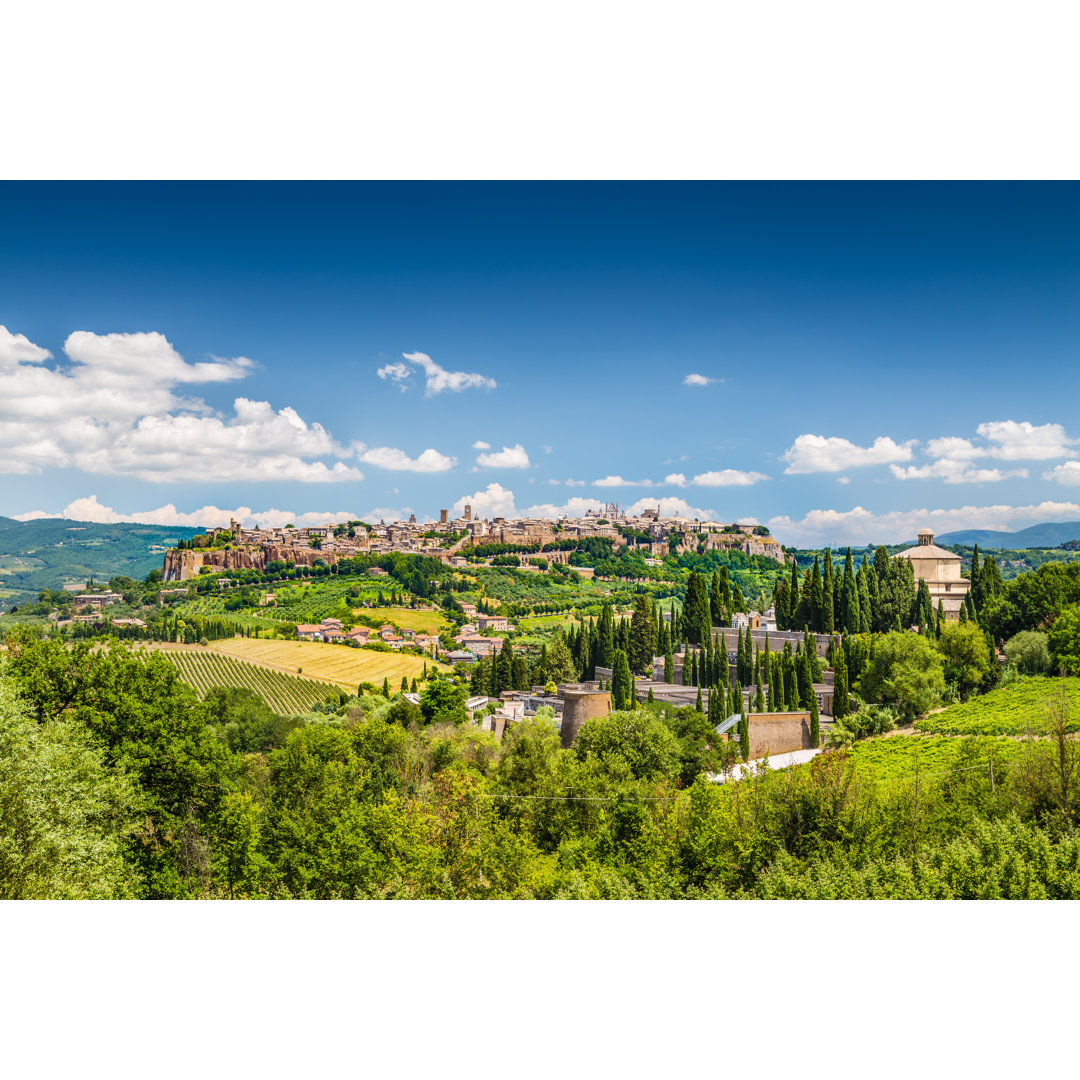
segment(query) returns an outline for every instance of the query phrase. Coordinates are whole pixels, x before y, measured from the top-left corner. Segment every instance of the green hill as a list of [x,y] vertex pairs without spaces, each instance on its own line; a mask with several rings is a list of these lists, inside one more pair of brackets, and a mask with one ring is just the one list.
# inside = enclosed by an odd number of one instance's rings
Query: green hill
[[162,565],[163,550],[204,531],[200,529],[136,524],[101,524],[60,519],[37,519],[26,523],[0,516],[0,610],[7,610],[26,600],[35,599],[42,588],[58,589],[83,584],[90,578],[101,582],[119,574],[139,579]]
[[935,537],[937,543],[948,545],[958,544],[969,545],[978,543],[981,548],[1014,549],[1041,548],[1053,548],[1067,541],[1080,539],[1080,522],[1037,524],[1016,532],[981,529],[959,530]]

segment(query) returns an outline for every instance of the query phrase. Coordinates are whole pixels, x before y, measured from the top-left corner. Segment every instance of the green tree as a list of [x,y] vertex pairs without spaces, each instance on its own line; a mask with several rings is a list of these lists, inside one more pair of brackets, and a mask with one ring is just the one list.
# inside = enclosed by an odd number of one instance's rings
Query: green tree
[[612,700],[612,706],[615,711],[621,711],[626,709],[630,706],[631,698],[631,675],[627,655],[621,650],[616,650],[613,670],[611,690]]
[[582,726],[575,740],[572,751],[580,762],[594,757],[605,772],[618,776],[627,774],[635,779],[653,780],[675,775],[680,764],[678,743],[675,736],[665,723],[649,710],[640,709],[632,711],[614,710],[606,716],[587,720]]
[[859,594],[850,546],[846,553],[843,573],[840,589],[840,629],[843,633],[851,635],[860,632]]
[[859,691],[864,700],[894,707],[907,723],[940,704],[945,687],[942,660],[936,648],[922,636],[894,630],[875,639],[864,671],[859,681]]
[[849,693],[848,673],[845,656],[845,650],[841,648],[836,650],[834,666],[833,713],[834,719],[847,715],[850,706]]
[[643,593],[635,598],[634,610],[631,620],[631,628],[630,649],[628,658],[632,671],[639,674],[651,676],[656,644],[655,637],[655,629],[649,597]]
[[700,644],[710,636],[708,629],[711,625],[709,610],[709,600],[703,578],[692,569],[688,580],[682,615],[685,640],[692,644]]
[[1036,631],[1020,631],[1006,642],[1003,650],[1009,663],[1022,674],[1027,675],[1045,674],[1051,671],[1053,663],[1050,653],[1047,634]]
[[421,696],[420,707],[425,724],[446,723],[460,724],[468,720],[468,715],[465,709],[466,692],[464,687],[446,679],[436,678],[428,681]]
[[818,748],[820,744],[820,720],[816,694],[811,692],[810,699],[810,742],[812,748]]
[[14,679],[0,676],[0,899],[118,899],[136,896],[137,881],[125,859],[125,851],[136,826],[139,794],[126,775],[108,768],[104,753],[78,719],[61,714],[39,724],[19,700]]
[[938,644],[944,663],[944,676],[947,683],[955,686],[962,700],[966,700],[970,693],[984,683],[991,669],[992,657],[983,631],[974,623],[950,623],[944,626]]
[[1055,670],[1064,671],[1069,674],[1080,675],[1080,604],[1075,604],[1063,609],[1054,621],[1048,635],[1048,643]]
[[834,572],[830,550],[826,549],[824,559],[823,579],[822,583],[823,595],[823,607],[820,631],[830,635],[834,632],[835,626],[836,589]]
[[674,683],[675,672],[673,656],[669,648],[665,655],[664,664],[664,681],[669,684]]
[[550,643],[547,655],[547,671],[548,679],[558,684],[574,682],[579,678],[569,647],[561,634],[557,633]]

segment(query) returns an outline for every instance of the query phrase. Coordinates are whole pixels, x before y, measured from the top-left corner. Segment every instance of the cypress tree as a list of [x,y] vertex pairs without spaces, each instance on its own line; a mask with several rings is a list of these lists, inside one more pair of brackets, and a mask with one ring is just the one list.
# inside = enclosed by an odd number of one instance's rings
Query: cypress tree
[[784,711],[785,707],[784,696],[781,688],[782,684],[779,657],[774,654],[770,654],[769,667],[769,707],[772,712]]
[[835,608],[836,602],[834,573],[831,556],[831,551],[827,548],[825,552],[823,580],[823,603],[821,632],[832,634],[835,628]]
[[699,684],[697,691],[695,706],[696,711],[700,713],[703,712],[703,702],[701,689]]
[[843,633],[854,634],[859,632],[859,597],[858,588],[854,572],[850,546],[846,554],[840,593],[840,628]]
[[407,676],[403,675],[401,680],[400,689],[401,692],[408,692],[408,683]]
[[969,595],[980,600],[980,604],[976,606],[981,606],[981,578],[978,545],[976,542],[973,551],[970,573],[970,577],[971,585]]
[[631,693],[631,676],[627,655],[621,650],[616,650],[614,658],[613,673],[611,684],[612,706],[614,710],[619,711],[628,709]]
[[747,710],[743,709],[741,719],[739,726],[740,746],[740,753],[743,761],[748,761],[750,750],[749,727],[749,723],[746,711]]
[[939,598],[936,614],[935,623],[935,637],[940,639],[944,621],[943,600]]
[[390,689],[387,677],[384,677],[384,680],[382,688],[382,695],[389,699],[391,695],[390,694]]
[[797,668],[797,676],[799,699],[799,706],[806,711],[810,706],[810,700],[813,694],[812,687],[812,673],[809,652],[805,649],[801,649],[798,657]]
[[798,700],[797,691],[797,682],[795,662],[790,642],[786,642],[783,655],[782,666],[783,690],[785,705],[785,711],[794,711]]
[[869,597],[869,616],[866,632],[877,631],[881,623],[879,578],[874,565],[868,565],[866,579]]
[[812,748],[818,748],[820,743],[820,729],[819,714],[816,694],[811,693],[810,698],[810,740]]
[[844,648],[836,649],[834,665],[833,714],[834,718],[839,718],[847,715],[849,710],[849,698],[848,675]]
[[810,599],[808,607],[809,625],[817,632],[822,632],[824,616],[824,594],[819,565],[819,557],[815,554],[810,581]]
[[417,693],[417,681],[415,677],[411,680],[410,693]]
[[765,711],[765,705],[763,688],[761,678],[761,673],[759,668],[756,681],[755,711],[761,713]]
[[654,700],[654,695],[652,687],[650,685],[648,692],[648,697],[647,699],[649,703],[654,703],[655,699]]
[[612,608],[610,603],[605,603],[602,608],[598,633],[597,664],[602,667],[612,668],[614,661],[614,633]]
[[788,629],[795,628],[795,620],[797,616],[800,601],[799,582],[799,575],[797,558],[793,555],[791,559],[791,568],[788,599],[789,613]]
[[788,605],[789,589],[787,582],[781,578],[778,578],[774,587],[773,603],[777,625],[780,630],[787,630],[789,623],[789,609]]
[[647,594],[640,594],[636,597],[633,615],[631,621],[629,660],[633,672],[640,674],[651,674],[653,658],[655,654],[655,632]]
[[724,609],[718,570],[714,568],[709,597],[709,603],[712,626],[719,626],[724,625],[723,617]]
[[664,663],[664,681],[669,684],[674,683],[675,672],[673,656],[669,648],[665,654]]

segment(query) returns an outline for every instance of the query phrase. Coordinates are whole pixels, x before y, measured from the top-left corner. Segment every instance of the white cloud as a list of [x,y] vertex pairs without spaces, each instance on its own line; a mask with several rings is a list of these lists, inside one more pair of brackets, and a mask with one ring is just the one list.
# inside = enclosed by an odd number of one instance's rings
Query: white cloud
[[1005,460],[1047,460],[1057,458],[1076,458],[1077,452],[1071,448],[1079,441],[1067,438],[1063,425],[1051,423],[1041,425],[1007,420],[981,423],[976,429],[978,434],[987,440],[987,444],[976,444],[971,440],[959,437],[945,437],[928,441],[926,449],[930,457],[958,460],[970,460],[981,457],[987,457]]
[[537,504],[529,507],[523,512],[524,516],[531,517],[557,518],[568,517],[582,517],[589,510],[602,510],[603,504],[599,501],[591,498],[575,496],[570,498],[564,504]]
[[772,532],[782,542],[803,545],[826,543],[895,543],[914,538],[920,528],[929,527],[939,534],[966,528],[985,528],[1011,531],[1033,523],[1080,518],[1080,507],[1077,503],[1045,501],[1038,504],[1023,506],[998,505],[981,507],[969,506],[941,509],[918,509],[875,514],[858,505],[849,511],[815,509],[797,521],[785,515],[771,518],[768,523]]
[[713,487],[740,486],[751,486],[755,483],[770,479],[767,475],[753,471],[744,471],[728,469],[717,471],[711,471],[693,476],[691,483],[696,486]]
[[463,496],[453,504],[453,513],[455,517],[463,516],[465,504],[471,505],[473,518],[510,517],[518,516],[514,501],[514,493],[497,482],[493,482],[483,489],[472,494]]
[[542,449],[545,454],[551,454],[553,451],[553,447],[549,445],[542,444]]
[[13,334],[0,324],[0,371],[9,371],[21,364],[39,364],[53,357],[53,353],[31,342],[23,334]]
[[652,480],[644,479],[635,481],[626,479],[618,475],[610,475],[593,481],[593,486],[602,488],[621,487],[650,487],[654,486]]
[[850,468],[906,461],[912,460],[912,447],[917,444],[915,439],[899,444],[888,437],[878,437],[870,447],[860,447],[846,439],[809,434],[798,435],[791,447],[782,456],[782,460],[789,462],[786,474],[800,474],[820,472],[841,472]]
[[392,362],[377,370],[377,374],[380,379],[389,379],[397,385],[402,392],[406,391],[408,387],[408,380],[412,374],[412,369],[402,362]]
[[709,377],[696,373],[691,373],[686,375],[682,381],[683,385],[692,386],[706,386],[713,383],[720,383],[725,380]]
[[502,450],[489,453],[481,453],[476,460],[479,466],[491,468],[511,468],[524,469],[529,468],[530,462],[527,453],[521,444],[516,444],[512,447],[503,446]]
[[569,479],[565,482],[567,487],[585,487],[585,481],[581,480],[573,479]]
[[664,479],[664,483],[673,486],[686,487],[688,482],[686,476],[682,473],[673,473],[667,475]]
[[47,518],[60,518],[104,524],[133,523],[183,527],[227,527],[232,519],[238,520],[246,527],[274,528],[292,523],[299,527],[320,525],[358,519],[358,515],[351,511],[309,512],[298,514],[291,511],[273,509],[257,512],[248,507],[228,509],[207,505],[190,512],[181,512],[171,503],[155,509],[124,514],[99,502],[96,494],[73,500],[58,514],[36,511],[13,516],[18,520],[25,521]]
[[[494,379],[478,373],[451,372],[441,367],[426,354],[421,352],[402,353],[404,360],[422,369],[425,374],[425,396],[431,397],[447,390],[455,392],[471,388],[480,388],[493,389],[497,385]],[[400,376],[393,376],[401,382]]]
[[897,479],[941,479],[948,484],[997,482],[1011,478],[1028,477],[1028,470],[1024,468],[1003,471],[997,468],[974,468],[969,461],[950,458],[941,458],[931,464],[905,467],[891,465],[890,470]]
[[1042,474],[1043,479],[1070,486],[1080,485],[1080,462],[1070,461],[1058,465]]
[[452,469],[457,463],[457,459],[442,454],[431,448],[425,449],[416,459],[410,458],[403,450],[387,447],[366,448],[361,442],[355,445],[359,461],[389,470],[398,471],[409,471],[419,473],[440,473]]
[[64,347],[69,361],[50,367],[43,366],[51,353],[0,326],[0,473],[33,474],[50,467],[76,469],[99,475],[124,475],[152,481],[278,481],[331,482],[363,479],[363,472],[344,463],[355,451],[337,444],[320,424],[305,422],[290,406],[275,411],[269,403],[236,398],[231,416],[216,415],[201,399],[178,396],[176,387],[197,383],[221,383],[241,379],[253,369],[254,362],[243,357],[187,363],[160,332],[98,335],[80,330],[69,335]]
[[658,507],[661,515],[666,517],[675,516],[701,520],[709,520],[716,517],[716,511],[692,506],[680,497],[673,497],[651,498],[645,497],[637,501],[627,508],[627,512],[632,515],[640,514],[643,510]]
[[[356,517],[370,524],[376,524],[381,521],[388,523],[407,520],[415,511],[410,507],[406,506],[398,508],[375,507]],[[303,523],[299,522],[295,523],[299,525]]]
[[842,485],[846,485],[850,484],[850,478],[846,476],[841,476],[837,478],[837,483]]
[[478,440],[472,445],[472,449],[477,450],[491,450],[491,445],[483,440]]

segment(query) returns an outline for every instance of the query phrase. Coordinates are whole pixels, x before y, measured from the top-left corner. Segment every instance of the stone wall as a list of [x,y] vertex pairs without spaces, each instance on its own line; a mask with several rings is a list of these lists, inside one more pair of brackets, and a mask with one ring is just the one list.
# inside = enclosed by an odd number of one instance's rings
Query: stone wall
[[810,713],[755,713],[749,715],[750,760],[756,760],[767,755],[773,756],[798,750],[810,748]]

